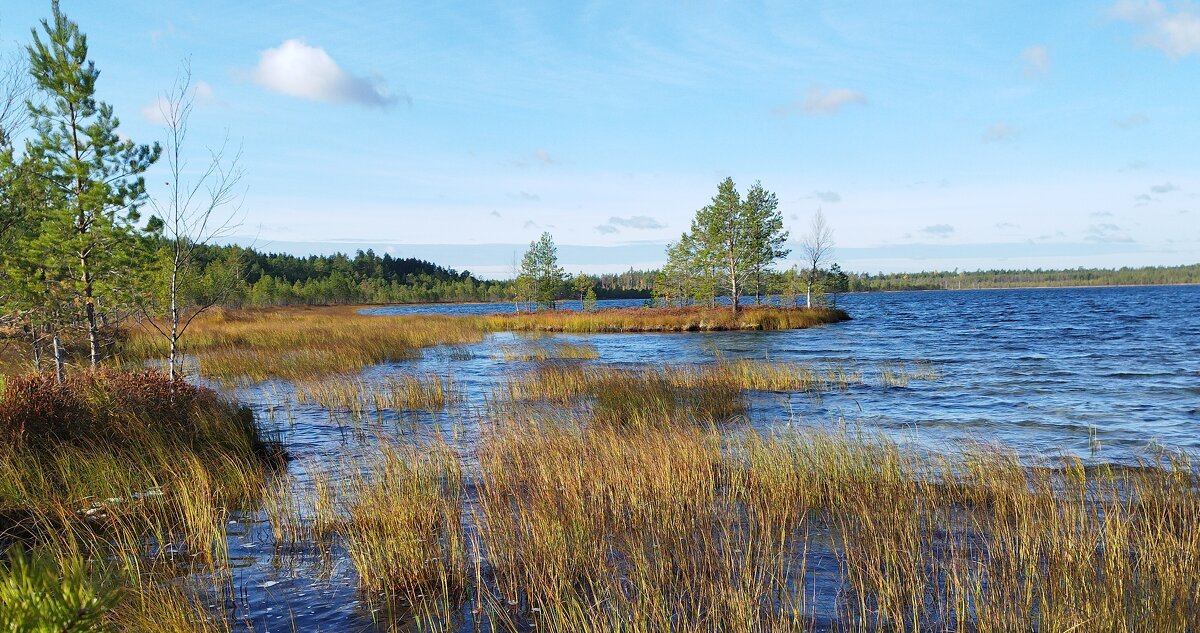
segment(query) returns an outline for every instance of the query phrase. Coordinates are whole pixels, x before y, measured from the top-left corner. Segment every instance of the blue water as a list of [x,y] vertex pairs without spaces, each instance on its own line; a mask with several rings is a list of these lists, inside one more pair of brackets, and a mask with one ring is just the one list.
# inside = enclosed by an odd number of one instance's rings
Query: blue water
[[[1067,450],[1092,462],[1135,463],[1161,445],[1200,453],[1200,287],[1136,287],[1120,288],[913,292],[846,295],[839,302],[854,318],[850,322],[796,331],[658,334],[557,335],[538,339],[501,332],[476,345],[426,351],[422,358],[372,367],[363,372],[367,378],[408,371],[435,372],[448,376],[466,395],[459,407],[438,414],[389,415],[377,430],[391,435],[453,434],[468,454],[476,439],[486,396],[499,381],[536,363],[503,360],[500,349],[545,346],[557,340],[595,345],[600,357],[587,363],[640,364],[708,363],[723,358],[773,359],[823,365],[834,364],[862,372],[863,383],[816,398],[806,394],[756,393],[751,396],[750,424],[766,430],[784,425],[853,425],[932,450],[952,450],[968,441],[998,441],[1027,456]],[[335,551],[331,561],[304,552],[280,557],[260,516],[251,516],[230,527],[235,581],[242,589],[229,611],[257,631],[298,630],[382,630],[354,589],[354,567]],[[287,383],[268,383],[237,391],[283,439],[296,460],[288,467],[301,481],[312,464],[328,470],[341,462],[332,455],[357,455],[372,452],[374,436],[350,433],[323,408],[291,402]],[[474,314],[513,310],[511,303],[376,307],[366,312],[384,314]],[[912,381],[905,387],[882,386],[878,371],[884,363],[935,368],[941,378]],[[641,305],[641,300],[601,302],[601,307]]]

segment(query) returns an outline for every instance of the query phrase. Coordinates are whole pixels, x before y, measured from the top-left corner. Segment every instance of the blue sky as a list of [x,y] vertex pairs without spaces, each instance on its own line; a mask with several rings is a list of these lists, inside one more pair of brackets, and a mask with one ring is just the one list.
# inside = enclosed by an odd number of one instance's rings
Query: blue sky
[[[371,247],[497,276],[506,274],[513,252],[545,230],[553,232],[569,270],[605,271],[660,264],[662,244],[677,237],[726,175],[744,187],[757,180],[778,194],[788,227],[798,236],[819,207],[834,227],[842,267],[859,271],[1169,264],[1200,262],[1200,5],[1173,2],[831,3],[469,3],[431,8],[393,2],[63,1],[62,7],[88,34],[102,98],[115,106],[125,134],[141,142],[162,137],[153,104],[189,58],[198,89],[191,147],[198,155],[228,134],[243,146],[246,190],[242,238],[270,251],[317,252]],[[0,7],[0,52],[15,53],[50,4],[23,0]]]

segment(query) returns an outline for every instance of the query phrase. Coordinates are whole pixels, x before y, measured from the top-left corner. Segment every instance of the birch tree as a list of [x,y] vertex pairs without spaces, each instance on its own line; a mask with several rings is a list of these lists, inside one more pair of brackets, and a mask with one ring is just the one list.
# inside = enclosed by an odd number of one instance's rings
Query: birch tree
[[802,239],[800,244],[806,267],[806,307],[813,308],[813,287],[816,282],[821,265],[825,263],[831,255],[834,243],[832,230],[828,225],[822,210],[818,209],[811,221],[809,229]]
[[220,147],[208,149],[208,158],[198,171],[191,170],[186,149],[190,122],[195,103],[190,67],[186,63],[174,85],[158,102],[161,119],[166,129],[165,158],[168,179],[164,196],[149,199],[156,216],[151,225],[162,233],[163,243],[161,256],[163,303],[166,325],[159,325],[153,318],[146,321],[168,341],[168,370],[171,380],[176,379],[179,362],[179,343],[194,319],[208,309],[222,302],[236,286],[237,275],[228,276],[230,283],[214,288],[206,288],[202,296],[192,292],[201,280],[203,272],[197,258],[197,250],[229,236],[240,224],[240,185],[243,175],[240,165],[240,151],[230,152],[227,137]]

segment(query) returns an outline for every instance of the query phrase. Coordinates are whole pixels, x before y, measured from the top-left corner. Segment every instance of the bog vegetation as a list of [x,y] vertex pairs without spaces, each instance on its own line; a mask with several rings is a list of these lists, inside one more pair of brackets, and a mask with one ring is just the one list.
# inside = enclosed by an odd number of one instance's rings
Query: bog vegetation
[[[756,183],[742,195],[728,178],[671,249],[663,271],[567,277],[549,233],[532,242],[512,282],[488,282],[425,262],[374,255],[299,258],[219,245],[224,230],[237,224],[238,154],[217,148],[199,171],[184,168],[191,92],[187,70],[163,101],[169,135],[163,146],[127,140],[111,107],[98,99],[86,37],[55,3],[27,51],[27,81],[0,85],[29,104],[21,118],[0,103],[0,331],[19,343],[25,368],[0,379],[0,623],[16,631],[225,631],[237,626],[223,606],[244,601],[250,589],[232,584],[231,526],[248,529],[278,563],[296,553],[344,562],[373,623],[405,630],[584,631],[834,630],[845,631],[1192,631],[1200,628],[1200,479],[1190,455],[1156,447],[1135,467],[1087,465],[1072,455],[1019,455],[995,444],[920,451],[851,427],[747,419],[756,399],[872,388],[892,393],[942,378],[929,363],[882,363],[869,373],[853,366],[720,359],[707,365],[615,366],[597,363],[602,345],[538,334],[758,330],[811,327],[850,318],[835,306],[837,291],[910,281],[847,275],[828,259],[833,235],[819,213],[799,243],[806,266],[775,270],[790,249],[775,195]],[[266,383],[285,394],[265,405],[305,406],[356,427],[359,450],[293,464],[249,410],[201,383],[233,388]],[[524,333],[487,360],[505,373],[469,408],[465,384],[452,374],[381,368],[440,346],[473,361],[471,346],[502,330]],[[511,299],[516,315],[376,317],[349,306],[240,309],[240,305],[449,299]],[[595,301],[620,291],[656,296],[659,307],[601,311]],[[1096,280],[1195,280],[1193,267],[1146,272],[1120,271]],[[143,175],[162,157],[172,175],[166,199],[147,198]],[[767,293],[783,295],[782,305],[757,305]],[[582,310],[555,310],[568,295]],[[386,424],[407,415],[403,433]]]

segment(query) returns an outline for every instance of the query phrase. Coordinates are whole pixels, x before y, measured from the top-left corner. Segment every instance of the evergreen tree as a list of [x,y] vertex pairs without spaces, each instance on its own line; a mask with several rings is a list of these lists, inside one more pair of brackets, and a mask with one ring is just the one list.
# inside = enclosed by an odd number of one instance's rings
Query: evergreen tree
[[727,292],[733,311],[738,312],[747,281],[754,280],[756,303],[760,298],[773,262],[791,252],[783,247],[789,234],[784,230],[776,196],[757,183],[749,190],[744,202],[731,178],[727,178],[718,186],[718,192],[711,202],[696,213],[690,232],[671,246],[668,252],[667,274],[660,278],[675,285],[680,280],[687,279],[687,293],[697,300],[706,300],[713,306],[718,290]]
[[746,227],[748,265],[754,286],[755,304],[760,303],[762,294],[766,287],[766,281],[774,262],[787,256],[792,251],[784,247],[790,234],[784,229],[782,215],[778,209],[778,198],[773,192],[765,191],[760,182],[756,182],[747,192],[745,201],[744,220]]
[[589,275],[581,272],[572,279],[572,287],[574,291],[579,297],[582,307],[589,292],[594,296],[594,282]]
[[88,58],[87,37],[60,10],[57,0],[52,3],[52,20],[42,20],[43,37],[34,29],[32,45],[27,48],[31,75],[47,102],[29,105],[35,135],[25,149],[41,180],[52,186],[54,205],[40,222],[35,248],[54,260],[48,263],[49,283],[66,285],[83,309],[91,365],[96,366],[101,360],[100,311],[114,312],[119,295],[129,292],[129,275],[121,267],[130,263],[134,250],[139,249],[138,208],[146,192],[142,175],[161,153],[158,146],[137,145],[117,135],[118,121],[110,105],[95,100],[95,88],[99,72]]
[[557,263],[557,249],[549,232],[544,232],[538,240],[532,242],[523,257],[517,281],[518,287],[526,291],[531,301],[541,306],[555,309],[557,300],[565,278],[565,272]]

